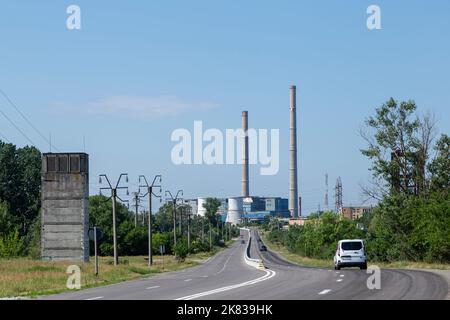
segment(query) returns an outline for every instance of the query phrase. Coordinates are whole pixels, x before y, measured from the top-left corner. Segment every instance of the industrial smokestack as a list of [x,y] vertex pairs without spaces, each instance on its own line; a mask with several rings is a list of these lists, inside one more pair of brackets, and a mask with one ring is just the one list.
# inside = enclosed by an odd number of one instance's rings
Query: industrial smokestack
[[296,86],[290,86],[290,157],[289,180],[290,185],[289,194],[289,209],[291,217],[296,218],[298,217],[298,196],[297,173],[297,138],[296,115]]
[[244,197],[248,197],[249,195],[249,162],[248,139],[248,111],[243,111],[242,114],[242,129],[244,134],[243,153],[242,175],[241,186],[241,196]]

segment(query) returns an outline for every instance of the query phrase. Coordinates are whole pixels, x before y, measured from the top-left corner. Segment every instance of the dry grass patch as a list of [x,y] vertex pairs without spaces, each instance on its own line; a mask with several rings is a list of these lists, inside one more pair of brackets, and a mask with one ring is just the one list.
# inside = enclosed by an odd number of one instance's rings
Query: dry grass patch
[[99,275],[96,276],[94,270],[94,259],[91,257],[90,263],[85,263],[64,261],[58,262],[34,260],[28,258],[0,259],[0,297],[14,297],[35,296],[58,293],[64,291],[68,291],[66,284],[69,274],[66,274],[67,267],[71,265],[78,265],[81,270],[81,282],[82,288],[86,288],[117,283],[122,281],[140,278],[163,272],[179,270],[197,265],[214,254],[215,252],[210,253],[202,253],[190,255],[184,262],[179,262],[175,260],[174,256],[164,256],[164,260],[159,256],[154,256],[154,265],[148,268],[146,257],[142,256],[130,257],[132,256],[120,257],[120,264],[114,268],[112,257],[100,257],[99,264]]

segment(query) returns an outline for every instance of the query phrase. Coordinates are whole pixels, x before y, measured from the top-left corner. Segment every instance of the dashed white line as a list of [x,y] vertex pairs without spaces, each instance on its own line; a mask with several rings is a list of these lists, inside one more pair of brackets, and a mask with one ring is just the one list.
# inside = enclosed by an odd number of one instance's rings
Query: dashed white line
[[344,277],[346,275],[341,274],[343,275],[340,275],[340,277]]
[[192,280],[193,279],[187,279],[183,281],[188,282]]
[[95,297],[86,299],[87,300],[96,300],[104,298],[104,296],[97,296],[99,297]]
[[148,287],[145,289],[149,290],[161,287],[159,286],[150,286],[152,287]]
[[330,289],[326,289],[322,291],[317,294],[322,295],[326,294],[332,290]]
[[342,282],[344,280],[342,279],[338,279],[337,282]]

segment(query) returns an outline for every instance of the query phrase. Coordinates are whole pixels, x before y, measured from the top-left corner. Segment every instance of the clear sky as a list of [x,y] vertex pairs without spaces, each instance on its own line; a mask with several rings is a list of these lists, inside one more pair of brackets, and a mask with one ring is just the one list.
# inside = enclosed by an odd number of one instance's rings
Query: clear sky
[[[85,151],[90,154],[91,194],[98,193],[97,174],[106,173],[115,179],[122,171],[130,175],[130,192],[135,191],[138,175],[162,174],[165,188],[173,191],[183,187],[185,197],[210,196],[237,196],[240,192],[241,165],[173,165],[169,154],[175,143],[170,141],[171,132],[179,127],[193,131],[193,120],[202,120],[204,128],[238,128],[241,124],[241,110],[249,110],[249,127],[280,130],[280,169],[277,175],[261,176],[257,165],[250,168],[250,191],[252,195],[288,196],[289,85],[297,85],[299,136],[299,191],[303,198],[303,214],[324,206],[325,172],[329,173],[329,203],[334,204],[334,185],[337,177],[342,176],[344,205],[360,204],[362,199],[359,184],[369,180],[368,162],[358,151],[365,146],[357,132],[364,119],[391,96],[399,100],[414,99],[422,112],[431,111],[437,116],[440,131],[448,133],[450,128],[450,1],[209,1],[91,1],[73,0],[69,1],[2,1],[0,7],[0,87],[45,136],[51,135],[55,146],[62,151]],[[50,151],[48,143],[37,134],[1,96],[0,109],[16,123],[42,152]],[[29,143],[4,117],[0,116],[0,134],[20,146]],[[372,4],[380,5],[382,29],[369,31],[366,26],[367,7]],[[81,7],[81,30],[68,30],[66,9],[71,3]]]

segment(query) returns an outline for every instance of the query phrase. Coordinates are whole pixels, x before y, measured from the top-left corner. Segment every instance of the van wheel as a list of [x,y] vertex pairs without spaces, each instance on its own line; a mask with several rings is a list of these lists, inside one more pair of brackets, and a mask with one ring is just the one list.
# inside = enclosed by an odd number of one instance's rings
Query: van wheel
[[338,264],[336,267],[335,265],[335,270],[340,270],[340,266]]
[[359,268],[362,270],[366,270],[367,268],[367,264],[366,263],[364,264]]

